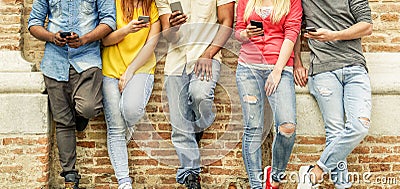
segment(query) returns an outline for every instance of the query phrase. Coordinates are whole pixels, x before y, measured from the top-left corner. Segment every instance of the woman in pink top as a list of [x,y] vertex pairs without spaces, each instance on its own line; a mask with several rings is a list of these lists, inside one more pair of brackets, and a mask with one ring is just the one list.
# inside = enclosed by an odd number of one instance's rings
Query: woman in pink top
[[[302,13],[301,0],[239,0],[237,8],[237,22],[235,34],[236,38],[242,42],[236,76],[237,83],[242,106],[244,125],[244,133],[242,141],[243,157],[250,183],[252,189],[270,188],[279,188],[279,183],[284,179],[286,166],[289,160],[295,139],[296,121],[296,106],[293,71],[294,54],[293,49],[300,30]],[[272,166],[265,167],[264,174],[264,181],[262,175],[262,157],[261,146],[263,138],[264,118],[264,103],[267,98],[273,111],[276,133],[273,144],[272,157]],[[249,23],[256,21],[262,24],[263,29],[258,28]]]

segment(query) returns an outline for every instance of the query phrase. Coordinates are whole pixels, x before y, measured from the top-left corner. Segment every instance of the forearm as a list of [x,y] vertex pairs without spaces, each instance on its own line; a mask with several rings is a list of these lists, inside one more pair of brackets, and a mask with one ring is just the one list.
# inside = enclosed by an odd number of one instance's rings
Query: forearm
[[146,64],[148,60],[153,54],[158,41],[158,36],[155,36],[146,43],[142,48],[136,57],[127,68],[127,71],[133,73],[135,72],[141,67],[145,64]]
[[299,35],[297,39],[295,44],[294,45],[294,65],[295,67],[300,66],[304,66],[302,65],[301,56],[301,35]]
[[214,57],[218,52],[225,44],[229,38],[231,34],[232,30],[231,27],[228,26],[223,24],[219,29],[211,45],[205,50],[204,54],[210,55],[209,56],[210,58]]
[[169,16],[170,18],[171,14],[163,14],[165,15],[161,15],[159,18],[161,22],[162,28],[162,32],[163,36],[168,42],[175,43],[178,41],[179,41],[179,35],[178,30],[171,29],[171,27],[169,21]]
[[128,65],[127,71],[132,73],[136,72],[139,68],[146,64],[148,60],[153,54],[158,42],[160,29],[160,24],[158,21],[153,24],[152,24],[150,32],[147,40],[145,44],[134,59],[129,66]]
[[83,44],[91,43],[92,42],[97,41],[104,38],[105,36],[111,32],[112,32],[112,28],[111,28],[106,24],[99,24],[95,29],[81,37],[82,38]]
[[125,36],[129,34],[129,33],[126,29],[126,27],[124,27],[122,28],[112,32],[104,38],[102,40],[102,44],[105,46],[110,46],[118,43],[122,41],[125,37]]
[[286,65],[293,51],[294,45],[294,44],[291,40],[287,39],[285,39],[281,47],[278,59],[274,67],[274,70],[279,70],[279,71],[283,70],[283,69]]
[[55,34],[47,30],[42,26],[31,26],[29,29],[30,33],[36,38],[42,41],[50,42],[54,42]]
[[349,28],[339,31],[335,32],[336,34],[336,40],[351,40],[360,38],[366,36],[370,35],[372,32],[372,24],[365,22],[360,22],[354,25]]
[[210,58],[214,57],[218,52],[225,44],[231,35],[232,31],[234,14],[234,3],[227,3],[229,4],[222,5],[218,7],[218,21],[221,26],[220,26],[218,31],[216,35],[213,40],[212,44],[207,48],[203,54],[208,54]]

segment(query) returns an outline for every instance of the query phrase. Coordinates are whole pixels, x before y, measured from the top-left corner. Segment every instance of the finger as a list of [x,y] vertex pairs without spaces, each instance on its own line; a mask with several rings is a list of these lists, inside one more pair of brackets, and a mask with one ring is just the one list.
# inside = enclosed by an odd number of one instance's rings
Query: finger
[[294,80],[296,85],[300,85],[301,86],[298,76],[299,75],[295,72],[294,76]]
[[201,78],[202,82],[204,79],[205,71],[206,73],[204,65],[202,63],[201,68]]
[[211,77],[211,69],[209,63],[206,67],[206,80],[209,81]]
[[197,78],[198,74],[198,67],[197,69],[198,63],[196,63],[194,67],[194,72]]
[[212,61],[209,65],[209,73],[208,71],[209,80],[212,80],[213,77],[212,72]]
[[123,90],[123,82],[121,79],[118,84],[119,91],[122,92]]

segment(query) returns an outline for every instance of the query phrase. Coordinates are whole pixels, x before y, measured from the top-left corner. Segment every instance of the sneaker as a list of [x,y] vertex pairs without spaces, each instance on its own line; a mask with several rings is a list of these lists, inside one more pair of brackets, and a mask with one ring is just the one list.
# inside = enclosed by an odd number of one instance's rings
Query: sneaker
[[76,130],[82,132],[80,131],[84,131],[88,124],[89,121],[90,120],[80,116],[76,116]]
[[188,175],[185,180],[185,182],[184,182],[186,187],[188,188],[186,189],[201,189],[200,181],[200,177],[198,175],[191,173],[193,174]]
[[129,125],[126,129],[125,135],[126,143],[127,144],[130,142],[133,136],[134,132],[134,126],[129,127]]
[[79,189],[79,179],[81,178],[79,174],[75,172],[71,172],[69,173],[64,176],[65,180],[65,189]]
[[321,185],[317,184],[313,184],[311,181],[310,173],[314,166],[301,166],[299,170],[299,182],[297,186],[297,189],[315,189],[319,187]]
[[204,131],[200,131],[202,132],[195,133],[195,138],[197,142],[198,145],[204,133]]
[[120,185],[119,185],[118,189],[132,189],[132,184],[130,182],[126,182],[124,183]]
[[272,178],[271,174],[272,168],[271,166],[268,166],[264,168],[264,179],[265,183],[263,187],[263,188],[268,189],[277,189],[280,187],[272,186],[271,184]]

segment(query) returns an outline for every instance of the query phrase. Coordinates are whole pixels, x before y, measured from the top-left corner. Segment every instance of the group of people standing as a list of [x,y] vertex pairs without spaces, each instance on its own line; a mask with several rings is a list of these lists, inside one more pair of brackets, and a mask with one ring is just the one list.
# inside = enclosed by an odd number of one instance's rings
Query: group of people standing
[[[65,178],[65,188],[79,189],[80,176],[76,167],[76,141],[75,130],[82,131],[86,128],[89,119],[98,115],[103,107],[107,126],[107,142],[108,152],[120,189],[132,189],[129,173],[127,145],[132,136],[135,124],[142,118],[153,87],[156,58],[154,53],[160,34],[168,41],[168,48],[164,72],[172,132],[172,140],[180,162],[176,177],[177,182],[191,189],[200,189],[200,154],[198,145],[204,130],[213,123],[215,116],[213,110],[214,90],[220,76],[221,59],[220,50],[231,35],[234,21],[235,0],[188,0],[180,1],[181,10],[176,11],[170,8],[171,0],[35,0],[29,20],[28,27],[31,34],[40,40],[46,41],[45,52],[41,64],[50,101],[50,107],[56,126],[56,136],[62,170],[61,176]],[[237,0],[235,36],[241,45],[236,73],[236,80],[242,107],[244,132],[242,140],[243,159],[252,189],[277,189],[285,176],[285,171],[294,145],[296,132],[296,109],[295,84],[305,87],[307,83],[311,93],[317,101],[322,114],[326,133],[326,146],[316,165],[300,167],[298,189],[317,188],[324,175],[339,172],[347,173],[347,169],[337,169],[338,162],[346,162],[346,158],[367,134],[370,122],[371,106],[371,89],[360,38],[372,33],[371,12],[367,0],[344,0],[334,1],[308,0]],[[261,147],[264,124],[264,103],[267,99],[272,108],[276,134],[273,142],[271,166],[262,169],[262,154]],[[303,67],[300,55],[300,31],[302,23],[306,26],[316,28],[305,33],[310,48],[311,65],[309,71]],[[335,187],[339,189],[350,188],[352,184],[346,179],[335,179]],[[146,15],[148,20],[138,18]],[[45,28],[46,17],[49,23]],[[261,23],[261,27],[254,24]]]

